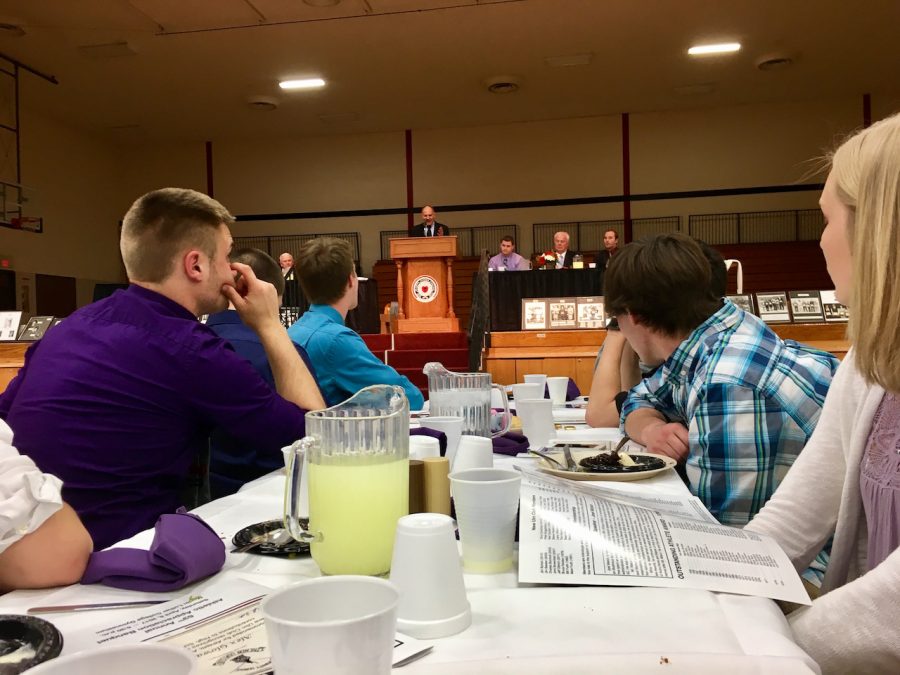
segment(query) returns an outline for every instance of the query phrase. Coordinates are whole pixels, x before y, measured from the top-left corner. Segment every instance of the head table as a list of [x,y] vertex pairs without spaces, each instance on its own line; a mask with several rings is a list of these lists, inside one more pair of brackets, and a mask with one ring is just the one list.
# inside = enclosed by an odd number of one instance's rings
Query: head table
[[[723,673],[819,673],[818,667],[794,642],[789,627],[777,605],[768,599],[681,589],[602,587],[552,587],[518,583],[515,571],[493,575],[464,575],[473,617],[471,627],[457,635],[432,641],[432,653],[401,668],[407,674],[510,673]],[[280,517],[285,478],[279,471],[247,484],[241,492],[204,505],[195,511],[219,533],[229,550],[233,533],[250,524]],[[319,576],[318,569],[310,557],[287,559],[229,552],[223,570],[213,577],[216,583],[233,579],[246,579],[273,589],[295,581]],[[172,598],[185,593],[157,594],[120,590],[99,585],[75,586],[43,591],[16,591],[0,597],[0,614],[21,613],[33,606]],[[44,616],[64,632],[116,622],[118,609]],[[673,471],[638,483],[624,484],[624,488],[663,492],[687,490]],[[147,530],[121,544],[149,548],[153,533]],[[532,464],[530,459],[497,456],[495,466],[508,467],[515,463]],[[202,589],[209,579],[189,588]]]

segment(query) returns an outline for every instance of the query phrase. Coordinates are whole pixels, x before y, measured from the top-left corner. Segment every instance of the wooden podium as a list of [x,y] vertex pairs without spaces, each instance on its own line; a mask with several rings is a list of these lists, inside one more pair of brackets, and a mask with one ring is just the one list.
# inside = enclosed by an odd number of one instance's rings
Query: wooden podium
[[452,264],[457,252],[457,236],[439,236],[435,237],[411,237],[390,239],[390,252],[397,269],[397,290],[399,309],[398,332],[459,332],[459,322],[453,310],[453,287]]

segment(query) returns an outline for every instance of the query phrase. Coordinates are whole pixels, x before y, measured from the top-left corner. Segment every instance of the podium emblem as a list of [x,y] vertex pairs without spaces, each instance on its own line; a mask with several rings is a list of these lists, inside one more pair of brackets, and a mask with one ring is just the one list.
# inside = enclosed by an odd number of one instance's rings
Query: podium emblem
[[432,301],[437,297],[439,290],[437,281],[432,277],[428,275],[421,275],[415,279],[412,285],[412,294],[419,302],[428,303]]

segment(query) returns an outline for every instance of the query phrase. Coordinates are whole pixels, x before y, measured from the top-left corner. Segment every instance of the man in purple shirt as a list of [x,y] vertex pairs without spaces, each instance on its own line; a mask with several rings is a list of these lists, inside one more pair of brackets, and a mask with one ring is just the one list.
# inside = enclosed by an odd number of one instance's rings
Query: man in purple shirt
[[[24,367],[0,399],[0,415],[15,431],[15,444],[43,470],[64,480],[63,496],[79,514],[99,550],[152,526],[159,515],[175,510],[193,458],[207,446],[210,429],[220,427],[242,441],[284,446],[303,436],[305,409],[325,407],[318,388],[280,323],[275,287],[258,279],[246,264],[229,264],[231,214],[217,201],[191,190],[168,188],[149,193],[136,201],[124,218],[120,247],[131,286],[74,313],[28,350]],[[279,393],[273,391],[246,360],[195,318],[227,308],[229,301],[263,342]]]

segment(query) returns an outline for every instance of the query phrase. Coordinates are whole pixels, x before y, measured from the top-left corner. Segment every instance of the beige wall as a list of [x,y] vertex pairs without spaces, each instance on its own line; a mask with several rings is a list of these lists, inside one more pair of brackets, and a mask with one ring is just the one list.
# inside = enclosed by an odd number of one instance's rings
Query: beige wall
[[[22,126],[23,181],[37,189],[27,213],[44,216],[44,235],[0,229],[0,253],[12,256],[18,270],[112,281],[123,279],[117,244],[119,220],[133,199],[148,190],[168,184],[206,190],[205,148],[202,142],[130,147],[113,146],[25,109]],[[789,184],[803,181],[809,161],[862,122],[862,97],[630,115],[631,185],[632,194]],[[465,204],[572,198],[622,194],[621,117],[611,116],[452,129],[417,130],[413,132],[414,203]],[[347,211],[406,207],[406,169],[404,133],[250,140],[222,139],[213,144],[214,194],[235,214]],[[519,225],[519,251],[531,253],[533,223],[622,218],[622,204],[611,204],[439,212],[439,219],[452,227],[503,224]],[[379,231],[406,227],[405,214],[237,223],[235,236],[359,231],[362,239],[362,262],[365,273],[380,256]],[[817,195],[810,191],[790,194],[681,199],[632,203],[632,217],[680,215],[753,210],[815,208]],[[900,96],[874,95],[873,118],[884,117],[898,107]]]
[[114,149],[109,145],[27,108],[22,110],[20,139],[22,183],[30,188],[25,194],[30,198],[24,208],[24,215],[43,217],[43,234],[4,229],[0,230],[0,249],[12,257],[17,271],[119,281],[123,274],[118,251],[118,221],[121,216],[120,177]]

